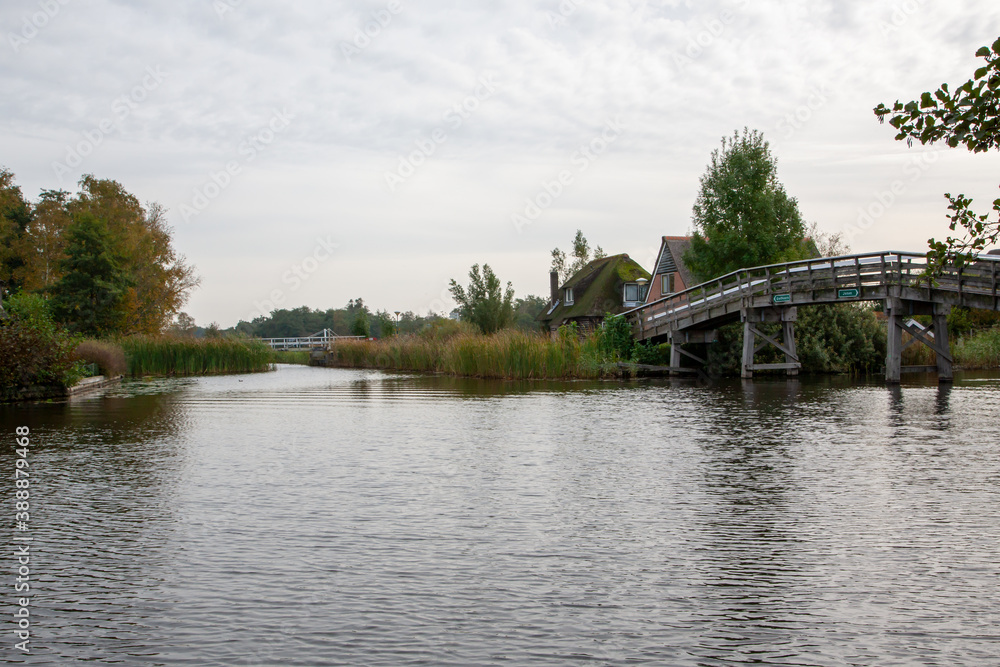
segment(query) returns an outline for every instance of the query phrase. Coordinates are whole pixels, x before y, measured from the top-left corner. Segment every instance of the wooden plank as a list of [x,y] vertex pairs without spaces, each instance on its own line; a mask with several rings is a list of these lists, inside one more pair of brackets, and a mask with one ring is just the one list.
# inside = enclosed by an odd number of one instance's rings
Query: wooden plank
[[753,370],[796,370],[801,369],[801,364],[794,362],[787,362],[783,363],[753,364],[751,368]]

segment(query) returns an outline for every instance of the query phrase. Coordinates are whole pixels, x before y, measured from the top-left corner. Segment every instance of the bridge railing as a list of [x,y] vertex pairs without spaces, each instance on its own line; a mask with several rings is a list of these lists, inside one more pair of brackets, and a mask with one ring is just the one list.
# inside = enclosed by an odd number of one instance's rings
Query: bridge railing
[[998,256],[982,255],[977,261],[960,268],[946,266],[932,282],[926,276],[927,262],[925,254],[909,252],[887,251],[820,258],[742,269],[632,309],[623,313],[638,327],[640,335],[648,329],[735,301],[758,297],[768,297],[769,303],[778,295],[791,294],[809,291],[858,289],[858,299],[871,291],[864,288],[896,286],[934,289],[992,297],[996,304],[1000,260]]
[[331,330],[325,329],[309,336],[299,337],[269,338],[263,338],[259,339],[273,349],[283,350],[309,348],[322,348],[338,340],[363,339],[363,336],[338,336]]

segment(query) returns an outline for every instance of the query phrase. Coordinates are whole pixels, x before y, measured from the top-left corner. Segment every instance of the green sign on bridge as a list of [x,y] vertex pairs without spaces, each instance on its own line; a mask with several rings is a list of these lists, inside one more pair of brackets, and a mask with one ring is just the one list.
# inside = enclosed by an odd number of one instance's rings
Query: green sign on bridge
[[838,289],[838,298],[855,298],[859,296],[860,292],[858,288],[849,288],[845,289]]
[[791,301],[791,294],[775,294],[772,298],[772,303],[787,303]]

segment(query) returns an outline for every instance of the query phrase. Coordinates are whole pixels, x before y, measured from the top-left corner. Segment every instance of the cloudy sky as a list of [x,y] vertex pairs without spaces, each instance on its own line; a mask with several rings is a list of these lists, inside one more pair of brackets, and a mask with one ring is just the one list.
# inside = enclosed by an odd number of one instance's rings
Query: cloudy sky
[[74,190],[82,173],[117,180],[143,201],[168,206],[177,249],[195,264],[203,282],[186,307],[199,323],[230,325],[276,307],[339,307],[355,297],[386,310],[448,310],[447,281],[465,277],[472,263],[487,263],[520,294],[546,294],[550,249],[569,246],[576,228],[611,254],[625,252],[649,268],[662,235],[687,234],[700,178],[721,137],[745,126],[762,130],[778,160],[779,177],[808,220],[827,233],[844,232],[853,250],[923,250],[928,237],[946,232],[944,192],[965,192],[983,208],[998,195],[1000,156],[895,143],[891,127],[879,125],[871,109],[972,76],[976,49],[1000,37],[1000,7],[995,0],[834,0],[791,3],[772,0],[527,0],[497,4],[407,0],[266,2],[262,0],[5,0],[0,6],[4,43],[0,47],[0,158],[32,201],[43,188]]

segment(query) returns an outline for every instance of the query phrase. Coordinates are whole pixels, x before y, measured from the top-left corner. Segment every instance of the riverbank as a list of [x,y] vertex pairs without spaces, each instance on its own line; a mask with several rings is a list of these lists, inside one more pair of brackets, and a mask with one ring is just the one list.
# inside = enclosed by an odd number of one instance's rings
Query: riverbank
[[398,336],[376,340],[356,340],[338,341],[325,355],[325,365],[332,367],[357,368],[443,373],[458,376],[492,379],[591,379],[629,375],[628,365],[619,366],[620,359],[601,351],[599,342],[592,337],[581,341],[574,333],[554,340],[541,334],[531,334],[514,330],[506,330],[492,335],[462,334],[444,340],[418,336]]
[[[665,359],[652,365],[641,364],[608,350],[597,335],[580,340],[574,333],[555,340],[543,335],[508,330],[492,335],[464,334],[442,340],[418,335],[399,336],[377,340],[357,340],[339,341],[323,355],[320,366],[438,373],[465,377],[512,380],[527,379],[595,379],[643,375],[647,368],[665,369]],[[988,370],[1000,368],[1000,328],[993,328],[965,337],[951,346],[957,370]],[[907,350],[906,364],[934,365],[933,351],[915,344]],[[665,349],[660,349],[661,360],[665,355]]]

